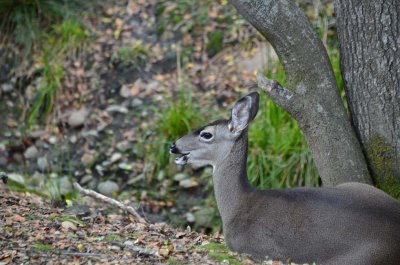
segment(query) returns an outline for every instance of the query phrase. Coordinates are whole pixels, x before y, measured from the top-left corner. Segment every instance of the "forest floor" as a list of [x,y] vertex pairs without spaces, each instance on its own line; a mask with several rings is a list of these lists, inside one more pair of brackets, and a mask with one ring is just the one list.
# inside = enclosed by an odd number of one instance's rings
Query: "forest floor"
[[[223,238],[219,236],[207,236],[188,229],[184,231],[174,229],[164,223],[149,224],[137,222],[129,216],[108,211],[104,205],[94,204],[90,206],[55,208],[47,201],[37,195],[16,193],[9,190],[0,184],[0,254],[0,264],[129,264],[260,264],[246,256],[230,252],[223,243]],[[264,261],[263,264],[280,265],[280,262]]]
[[[234,17],[234,11],[216,3],[207,7],[205,15],[193,6],[189,13],[172,1],[166,1],[160,10],[160,1],[115,1],[111,4],[100,5],[94,14],[83,16],[84,21],[92,27],[90,42],[63,62],[64,75],[61,88],[57,93],[52,114],[44,125],[34,125],[26,131],[25,122],[40,81],[40,76],[29,76],[23,85],[15,83],[21,76],[4,79],[1,73],[11,71],[0,66],[0,110],[3,116],[0,120],[0,170],[9,174],[9,184],[0,183],[0,265],[13,264],[257,264],[252,259],[229,251],[223,243],[223,237],[213,223],[218,216],[215,210],[215,201],[207,199],[212,191],[209,186],[210,171],[185,171],[172,165],[160,170],[160,159],[153,156],[167,152],[168,138],[158,149],[152,144],[157,143],[163,116],[179,98],[182,91],[191,95],[183,100],[197,100],[199,114],[215,118],[221,109],[226,115],[228,106],[240,95],[247,92],[253,84],[256,70],[268,68],[268,64],[276,63],[276,56],[249,24]],[[71,185],[71,178],[78,180],[83,186],[99,190],[128,204],[140,205],[141,213],[150,223],[138,223],[128,215],[92,200],[79,196]],[[44,62],[33,62],[29,73],[40,72]],[[192,231],[190,226],[213,234],[209,235]],[[182,228],[175,230],[166,221]],[[265,260],[263,264],[283,264]],[[179,23],[170,23],[178,18]]]

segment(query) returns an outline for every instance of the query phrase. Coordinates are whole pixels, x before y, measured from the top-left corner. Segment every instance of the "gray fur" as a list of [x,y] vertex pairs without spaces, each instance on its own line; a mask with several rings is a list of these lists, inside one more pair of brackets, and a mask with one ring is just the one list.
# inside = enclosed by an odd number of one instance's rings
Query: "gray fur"
[[[232,120],[222,120],[203,127],[198,131],[182,137],[175,143],[179,154],[189,154],[186,163],[191,163],[204,165],[209,164],[214,168],[213,178],[215,195],[223,223],[223,228],[226,244],[231,250],[249,254],[260,259],[267,256],[276,260],[329,265],[367,265],[379,264],[394,265],[400,264],[400,203],[380,190],[368,185],[354,182],[342,184],[336,187],[308,188],[298,188],[279,190],[258,190],[249,185],[246,170],[248,139],[247,128],[243,129],[254,117],[258,110],[258,94],[252,93],[235,104],[233,112],[240,113],[238,119],[241,123],[232,125],[241,127],[240,133],[231,128]],[[213,134],[213,138],[207,142],[200,138],[202,130]],[[249,97],[257,99],[248,101]],[[240,107],[239,111],[234,109]]]

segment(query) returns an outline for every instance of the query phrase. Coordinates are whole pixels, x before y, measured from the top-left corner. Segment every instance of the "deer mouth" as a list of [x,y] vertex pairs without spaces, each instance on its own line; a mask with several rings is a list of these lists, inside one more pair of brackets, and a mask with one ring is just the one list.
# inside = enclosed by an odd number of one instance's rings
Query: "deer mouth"
[[188,158],[189,160],[190,153],[185,153],[175,159],[175,164],[180,165],[184,165],[188,163]]

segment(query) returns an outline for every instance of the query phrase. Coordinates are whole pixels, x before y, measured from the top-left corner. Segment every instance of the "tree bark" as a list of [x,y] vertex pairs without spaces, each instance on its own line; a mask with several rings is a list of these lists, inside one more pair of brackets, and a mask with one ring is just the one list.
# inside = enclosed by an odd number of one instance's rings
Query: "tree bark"
[[341,68],[352,121],[358,137],[362,144],[374,179],[381,188],[387,191],[397,188],[397,196],[400,197],[400,69],[400,2],[396,0],[335,0],[335,6],[338,36],[341,56]]
[[231,0],[237,11],[257,29],[273,46],[284,66],[288,80],[287,89],[266,79],[262,75],[258,76],[259,86],[278,104],[287,111],[298,121],[307,141],[324,186],[333,186],[344,182],[353,181],[371,183],[371,180],[362,151],[340,98],[333,72],[325,48],[315,33],[302,10],[292,0]]

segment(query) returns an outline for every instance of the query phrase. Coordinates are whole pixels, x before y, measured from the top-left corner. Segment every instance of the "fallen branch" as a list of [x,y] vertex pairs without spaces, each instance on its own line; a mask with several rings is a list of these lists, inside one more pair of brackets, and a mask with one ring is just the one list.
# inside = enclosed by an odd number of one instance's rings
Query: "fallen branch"
[[89,196],[93,198],[109,204],[117,207],[129,213],[135,217],[140,223],[147,223],[147,221],[138,214],[136,210],[132,207],[124,204],[116,200],[96,192],[92,190],[82,188],[75,180],[73,183],[74,187],[78,190],[78,192],[84,195]]

